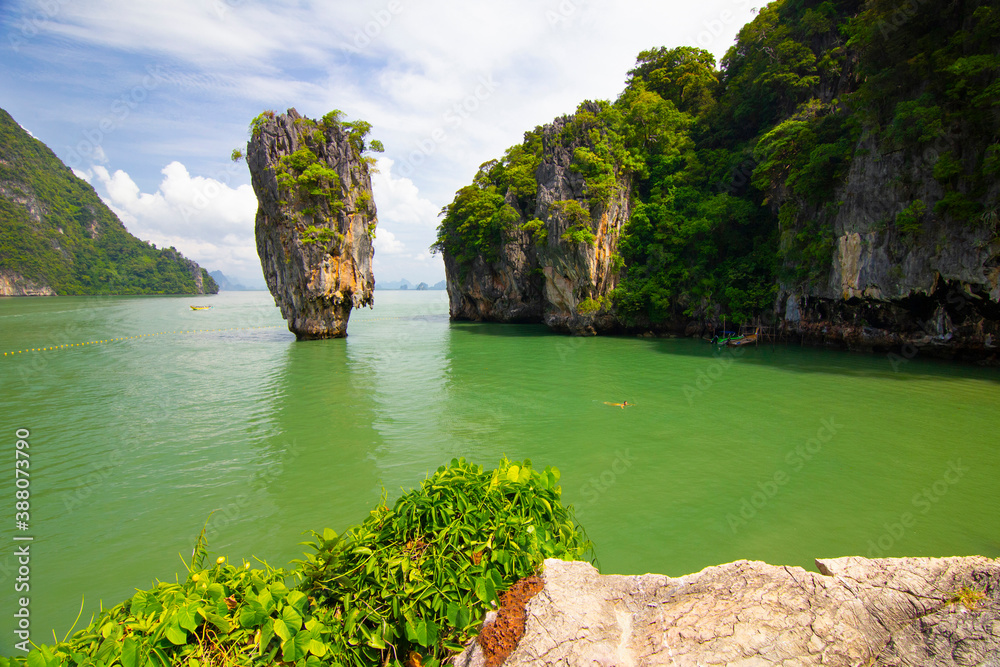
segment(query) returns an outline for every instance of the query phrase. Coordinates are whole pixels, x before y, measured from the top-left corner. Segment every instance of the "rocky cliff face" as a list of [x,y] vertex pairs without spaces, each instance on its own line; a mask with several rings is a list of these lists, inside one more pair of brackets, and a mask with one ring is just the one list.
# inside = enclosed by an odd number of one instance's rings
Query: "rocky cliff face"
[[[944,190],[933,174],[942,155],[961,150],[960,142],[943,140],[916,155],[887,148],[868,135],[861,140],[839,196],[841,204],[831,218],[835,239],[825,279],[806,287],[782,285],[776,309],[788,330],[811,342],[840,344],[852,349],[871,350],[903,349],[906,353],[927,352],[937,356],[984,357],[1000,349],[1000,232],[995,213],[968,219],[934,213],[934,204],[945,198]],[[896,224],[897,216],[915,200],[925,203],[926,210],[909,231]],[[1000,183],[994,183],[983,201],[996,201]],[[805,215],[824,215],[819,211],[805,211]]]
[[7,270],[0,270],[0,296],[53,296],[56,294],[49,286],[37,283],[29,279],[27,279],[15,272]]
[[259,205],[255,226],[258,251],[267,284],[290,329],[300,339],[319,339],[346,336],[351,309],[373,304],[374,279],[371,271],[376,216],[367,161],[363,158],[364,132],[330,117],[314,122],[291,109],[280,115],[267,112],[258,118],[246,155]]
[[[639,576],[603,576],[587,563],[545,560],[542,591],[527,603],[524,635],[503,664],[507,667],[538,664],[700,667],[731,665],[921,666],[1000,665],[1000,564],[984,557],[876,559],[853,557],[816,561],[819,572],[741,560],[677,578],[651,574]],[[475,642],[454,662],[461,667],[499,664]]]
[[[513,185],[501,194],[512,213],[503,230],[503,242],[495,257],[486,258],[481,254],[464,264],[445,248],[444,258],[452,319],[505,322],[543,322],[557,331],[584,335],[616,329],[618,323],[608,310],[607,296],[616,285],[621,266],[616,261],[619,235],[630,214],[631,176],[617,164],[610,167],[601,194],[580,163],[579,150],[594,151],[596,147],[587,131],[573,131],[582,125],[579,116],[561,118],[537,130],[541,153],[532,174],[532,197],[518,196]],[[595,104],[583,104],[581,112],[595,115],[599,110]]]

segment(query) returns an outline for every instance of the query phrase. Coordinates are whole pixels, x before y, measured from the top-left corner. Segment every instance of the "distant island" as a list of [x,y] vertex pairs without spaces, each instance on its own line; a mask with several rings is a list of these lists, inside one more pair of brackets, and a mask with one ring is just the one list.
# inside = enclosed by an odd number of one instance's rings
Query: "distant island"
[[248,286],[242,284],[231,279],[220,270],[216,270],[209,273],[219,287],[219,291],[267,291],[266,285],[262,282],[258,284],[252,284]]
[[395,281],[381,282],[376,279],[375,290],[406,290],[429,291],[436,291],[447,290],[446,281],[442,280],[433,285],[429,285],[425,282],[421,282],[415,285],[409,281],[405,279]]
[[108,208],[89,184],[79,178],[42,142],[31,136],[5,111],[0,109],[0,274],[0,296],[33,296],[107,294],[215,294],[220,289],[208,272],[173,248],[158,248],[131,235],[116,215]]

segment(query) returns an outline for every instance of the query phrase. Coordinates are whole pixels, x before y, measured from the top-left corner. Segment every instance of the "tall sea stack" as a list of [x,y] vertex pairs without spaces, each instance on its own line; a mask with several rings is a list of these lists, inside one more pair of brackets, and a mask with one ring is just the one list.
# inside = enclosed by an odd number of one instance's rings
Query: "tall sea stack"
[[300,340],[345,337],[351,309],[373,304],[374,280],[372,272],[373,240],[377,221],[367,158],[363,156],[368,124],[362,121],[341,122],[339,112],[332,112],[319,121],[310,120],[290,108],[285,115],[266,111],[255,119],[246,155],[258,204],[255,227],[257,247],[267,285],[290,328]]

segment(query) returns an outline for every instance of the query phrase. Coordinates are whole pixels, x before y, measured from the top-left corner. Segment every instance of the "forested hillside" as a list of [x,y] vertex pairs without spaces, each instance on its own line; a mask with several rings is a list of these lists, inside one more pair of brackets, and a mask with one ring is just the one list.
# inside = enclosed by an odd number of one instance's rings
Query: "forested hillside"
[[219,290],[206,271],[173,249],[157,249],[131,235],[88,183],[78,178],[42,143],[25,132],[9,114],[0,109],[0,288],[0,294],[159,294],[214,293]]
[[[985,340],[1000,318],[1000,220],[1000,8],[993,2],[929,0],[901,4],[884,0],[779,0],[760,10],[719,64],[705,50],[689,47],[657,48],[641,52],[622,93],[615,102],[585,103],[574,116],[561,120],[563,147],[572,146],[571,170],[584,181],[574,234],[547,235],[560,211],[528,201],[546,180],[543,164],[554,148],[545,144],[546,128],[537,128],[501,159],[489,162],[444,211],[436,249],[444,252],[453,300],[468,297],[461,285],[470,271],[500,272],[511,255],[531,255],[530,243],[549,246],[549,258],[570,243],[595,243],[612,188],[627,182],[631,188],[630,214],[612,245],[618,273],[606,286],[584,285],[575,306],[594,313],[597,330],[648,328],[698,333],[727,316],[729,322],[781,322],[808,336],[812,324],[878,329],[885,338],[908,333]],[[544,260],[524,272],[539,279],[553,266]]]

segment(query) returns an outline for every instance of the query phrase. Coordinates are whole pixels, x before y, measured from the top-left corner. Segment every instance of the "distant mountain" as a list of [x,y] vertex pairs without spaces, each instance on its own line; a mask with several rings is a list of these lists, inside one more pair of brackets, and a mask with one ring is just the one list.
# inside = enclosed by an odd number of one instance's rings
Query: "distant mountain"
[[414,284],[405,279],[387,282],[379,282],[376,278],[376,290],[417,290],[421,291],[426,290],[446,290],[446,281],[443,280],[431,286],[424,282],[422,282],[415,286]]
[[6,111],[0,109],[0,295],[137,294],[190,294],[217,293],[218,286],[208,272],[173,248],[159,249],[131,235],[89,184],[75,176],[45,144],[29,135]]
[[220,291],[251,291],[253,288],[245,286],[239,283],[234,282],[227,277],[222,271],[217,270],[209,273],[209,274],[215,281],[218,286]]
[[412,283],[405,279],[389,282],[379,282],[376,278],[376,283],[375,290],[404,290],[411,289],[414,287]]

